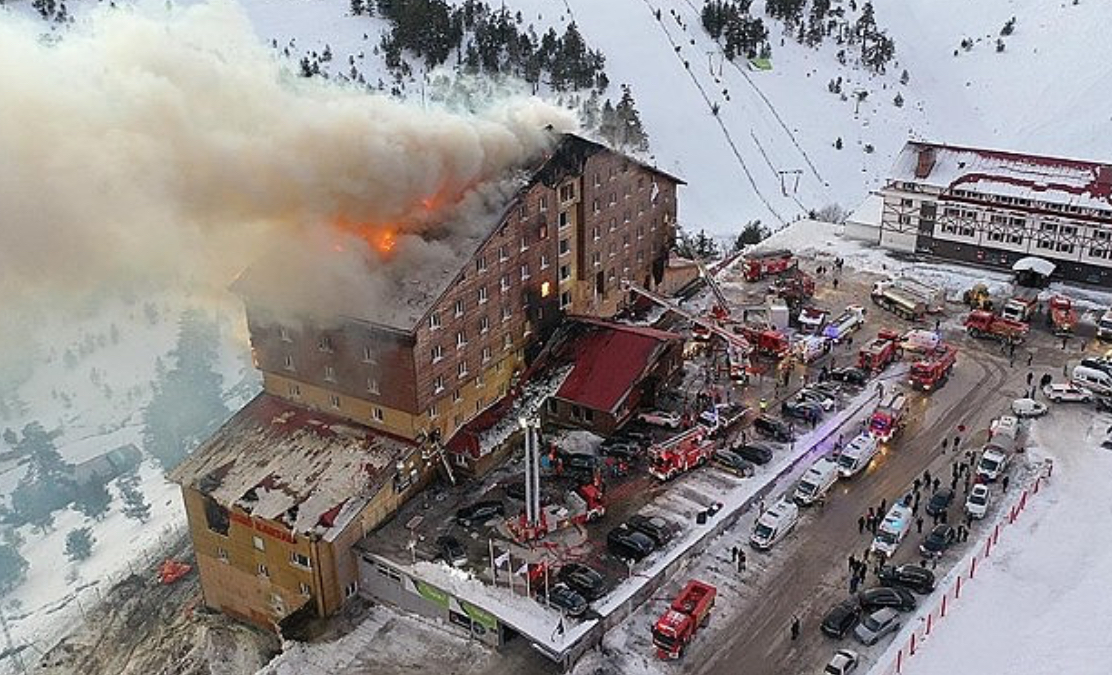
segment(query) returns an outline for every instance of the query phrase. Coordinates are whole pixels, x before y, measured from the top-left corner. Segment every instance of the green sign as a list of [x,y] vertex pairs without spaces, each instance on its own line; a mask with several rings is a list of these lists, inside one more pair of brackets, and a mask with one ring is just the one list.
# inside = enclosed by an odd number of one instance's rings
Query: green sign
[[425,598],[445,608],[449,607],[450,596],[446,593],[417,579],[415,583],[418,593]]
[[491,614],[467,602],[460,600],[459,603],[461,607],[470,618],[476,623],[480,624],[490,631],[495,631],[497,628],[497,619]]

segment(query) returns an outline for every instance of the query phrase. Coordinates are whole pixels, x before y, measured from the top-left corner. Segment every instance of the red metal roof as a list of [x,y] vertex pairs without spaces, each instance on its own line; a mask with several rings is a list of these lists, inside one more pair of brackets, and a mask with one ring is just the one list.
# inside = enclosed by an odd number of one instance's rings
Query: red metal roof
[[600,328],[580,337],[572,350],[575,366],[556,394],[557,397],[594,410],[611,412],[619,406],[647,369],[651,367],[663,345],[680,336],[655,329],[620,325],[591,321]]

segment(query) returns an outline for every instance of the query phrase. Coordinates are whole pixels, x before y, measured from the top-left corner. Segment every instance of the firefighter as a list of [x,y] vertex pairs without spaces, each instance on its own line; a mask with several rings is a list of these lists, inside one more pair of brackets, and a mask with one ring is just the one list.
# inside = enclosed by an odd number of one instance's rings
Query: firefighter
[[766,412],[768,407],[768,402],[766,398],[762,397],[759,401],[759,409],[762,414]]

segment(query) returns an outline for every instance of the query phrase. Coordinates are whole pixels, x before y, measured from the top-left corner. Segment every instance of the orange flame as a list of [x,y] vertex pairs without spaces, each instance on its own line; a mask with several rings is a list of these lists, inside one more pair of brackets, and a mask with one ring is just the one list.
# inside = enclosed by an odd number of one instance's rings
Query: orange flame
[[[392,225],[361,223],[354,222],[343,216],[338,216],[335,220],[335,225],[338,230],[356,237],[362,240],[373,250],[383,255],[391,253],[397,245],[397,227]],[[342,252],[346,249],[342,244],[337,242],[333,247],[337,252]]]

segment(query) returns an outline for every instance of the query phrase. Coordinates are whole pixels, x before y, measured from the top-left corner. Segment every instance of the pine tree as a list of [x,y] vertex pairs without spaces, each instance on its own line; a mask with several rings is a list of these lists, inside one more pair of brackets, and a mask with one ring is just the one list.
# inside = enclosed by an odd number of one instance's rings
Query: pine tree
[[897,107],[903,107],[904,103],[904,99],[900,93],[897,93],[893,100],[893,104]]
[[85,527],[72,530],[68,534],[66,538],[65,553],[70,560],[76,562],[82,561],[88,559],[91,555],[95,539],[90,528]]
[[350,6],[352,14],[356,16],[361,16],[364,11],[364,5],[363,0],[351,0]]
[[910,76],[908,70],[904,69],[900,77],[900,83],[904,85],[908,84],[910,80]]
[[844,149],[843,148],[843,142],[841,137],[838,137],[834,143],[834,147],[838,150]]
[[78,485],[74,493],[74,501],[78,510],[85,516],[99,521],[105,517],[112,499],[105,485],[97,477]]
[[764,227],[759,219],[747,222],[736,238],[734,244],[733,249],[735,252],[743,250],[746,246],[755,245],[764,239],[769,236],[768,228]]
[[615,109],[618,126],[618,147],[623,148],[628,148],[635,151],[644,152],[648,150],[648,136],[644,130],[629,86],[622,84],[622,96]]
[[16,587],[25,577],[28,563],[20,554],[18,548],[9,542],[2,542],[0,546],[0,593],[5,593]]
[[119,482],[119,488],[124,501],[123,513],[127,517],[144,523],[149,519],[151,507],[139,488],[139,475],[133,472],[122,477]]

